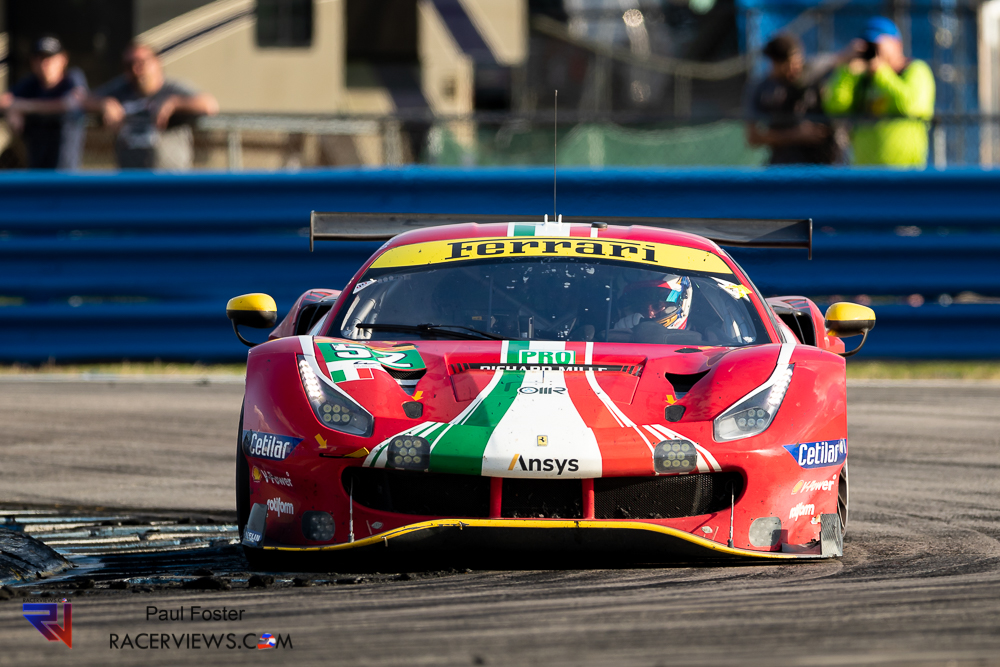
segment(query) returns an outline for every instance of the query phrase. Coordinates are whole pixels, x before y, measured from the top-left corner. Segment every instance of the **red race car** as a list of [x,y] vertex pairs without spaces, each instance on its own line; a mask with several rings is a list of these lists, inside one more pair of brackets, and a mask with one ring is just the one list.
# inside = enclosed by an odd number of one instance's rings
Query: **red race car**
[[[311,240],[388,239],[342,290],[316,289],[302,295],[267,342],[251,348],[237,459],[237,516],[246,554],[254,568],[281,568],[291,552],[323,552],[331,564],[350,555],[465,549],[614,552],[656,560],[840,557],[848,515],[847,420],[843,336],[866,334],[874,325],[874,312],[863,306],[839,302],[823,313],[802,296],[764,299],[735,261],[716,244],[811,248],[811,221],[772,221],[610,218],[587,223],[476,216],[313,213]],[[226,312],[237,326],[274,327],[277,307],[268,295],[252,294],[231,299]]]

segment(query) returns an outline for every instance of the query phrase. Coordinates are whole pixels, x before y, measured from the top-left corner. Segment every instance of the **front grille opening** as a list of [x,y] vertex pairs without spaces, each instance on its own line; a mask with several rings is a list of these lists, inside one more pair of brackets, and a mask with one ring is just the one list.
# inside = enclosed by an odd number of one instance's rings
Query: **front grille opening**
[[353,483],[353,499],[356,504],[375,510],[411,515],[478,518],[488,518],[490,506],[490,479],[486,477],[364,468],[347,468],[341,477],[345,493],[351,493]]
[[[490,514],[490,477],[351,467],[343,471],[342,482],[346,494],[353,492],[354,504],[371,509],[406,515],[466,518],[488,518]],[[743,491],[744,479],[738,472],[727,472],[658,477],[594,478],[595,519],[669,519],[703,515],[728,510],[732,493],[738,501]],[[583,519],[582,480],[520,479],[507,478],[502,481],[501,517],[520,519]]]
[[502,492],[502,518],[554,518],[573,519],[582,518],[582,484],[580,480],[541,480],[508,478],[503,480]]
[[743,478],[738,472],[713,473],[651,478],[638,477],[600,478],[594,480],[595,519],[668,519],[703,515],[729,509],[731,500],[731,490],[738,500],[743,490]]

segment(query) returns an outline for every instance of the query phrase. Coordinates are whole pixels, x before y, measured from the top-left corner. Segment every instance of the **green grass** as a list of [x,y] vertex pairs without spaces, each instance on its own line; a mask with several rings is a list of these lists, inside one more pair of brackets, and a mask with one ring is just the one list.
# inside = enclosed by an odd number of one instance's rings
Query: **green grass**
[[244,375],[246,371],[246,364],[214,364],[208,365],[184,363],[174,363],[157,361],[149,362],[123,362],[83,364],[47,364],[36,366],[18,364],[10,365],[0,365],[0,375],[63,374],[158,375],[198,376],[205,375]]
[[[905,380],[924,379],[981,380],[1000,381],[1000,361],[875,361],[847,360],[847,379]],[[216,364],[210,365],[162,362],[134,362],[124,361],[111,363],[75,364],[45,364],[40,366],[20,365],[0,365],[0,375],[63,374],[156,375],[197,376],[208,375],[228,375],[239,376],[245,374],[245,364]]]
[[1000,380],[1000,361],[856,361],[847,360],[847,379],[917,380],[945,379],[960,380]]

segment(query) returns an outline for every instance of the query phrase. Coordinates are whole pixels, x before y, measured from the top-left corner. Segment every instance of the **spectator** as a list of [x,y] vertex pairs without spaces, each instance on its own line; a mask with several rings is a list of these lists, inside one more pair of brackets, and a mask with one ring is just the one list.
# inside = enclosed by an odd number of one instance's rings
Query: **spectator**
[[910,59],[905,56],[899,30],[891,20],[881,17],[869,19],[862,39],[854,39],[842,54],[842,60],[848,62],[837,69],[826,92],[824,106],[830,115],[852,115],[860,117],[852,129],[853,163],[860,165],[887,165],[903,167],[926,167],[928,149],[927,122],[934,115],[935,83],[931,68],[922,60]]
[[0,107],[6,110],[8,123],[12,130],[22,134],[27,151],[27,167],[34,169],[76,169],[79,165],[84,135],[82,105],[87,93],[87,84],[84,74],[77,68],[68,68],[68,57],[59,39],[51,35],[39,39],[33,46],[30,64],[32,74],[18,82],[9,93],[0,96]]
[[184,85],[165,79],[159,57],[150,47],[142,44],[131,44],[123,53],[124,77],[115,79],[99,89],[88,101],[88,108],[101,114],[105,124],[117,132],[116,153],[120,168],[151,168],[175,170],[191,169],[193,153],[193,138],[191,122],[197,115],[213,115],[218,112],[218,102],[209,93],[198,93]]
[[[824,120],[818,80],[830,70],[807,67],[801,42],[793,35],[778,35],[768,42],[762,53],[771,61],[771,73],[756,86],[749,101],[751,121],[746,126],[747,143],[753,146],[768,146],[771,150],[770,164],[832,164],[840,162],[842,153],[835,139],[833,128]],[[760,127],[762,122],[766,125],[765,130]]]

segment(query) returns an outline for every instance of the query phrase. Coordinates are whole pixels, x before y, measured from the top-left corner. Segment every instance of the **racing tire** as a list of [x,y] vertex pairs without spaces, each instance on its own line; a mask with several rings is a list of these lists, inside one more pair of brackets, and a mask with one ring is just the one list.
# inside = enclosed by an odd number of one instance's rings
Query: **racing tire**
[[243,454],[241,445],[244,413],[245,407],[241,407],[241,412],[237,437],[236,464],[236,499],[237,521],[240,539],[242,538],[245,527],[248,520],[251,507],[250,498],[249,467]]
[[[237,440],[236,463],[236,499],[237,521],[239,536],[241,540],[248,520],[252,506],[250,498],[250,469],[241,445],[245,405],[241,412]],[[240,545],[252,571],[275,571],[279,569],[277,559],[272,554],[256,548]]]
[[840,520],[842,536],[846,534],[849,515],[849,490],[848,467],[846,461],[839,476],[837,512]]

